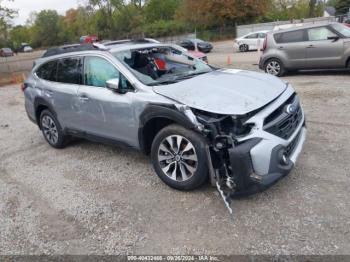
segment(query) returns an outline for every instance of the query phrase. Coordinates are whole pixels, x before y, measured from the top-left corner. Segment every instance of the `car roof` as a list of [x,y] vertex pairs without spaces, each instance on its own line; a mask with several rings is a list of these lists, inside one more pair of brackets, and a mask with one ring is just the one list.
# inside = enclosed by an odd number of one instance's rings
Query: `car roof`
[[266,33],[271,31],[269,30],[259,30],[261,31],[256,31],[248,33],[242,36],[242,37],[245,36],[253,34],[262,33]]
[[[170,46],[169,44],[153,43],[134,44],[126,43],[126,44],[111,46],[109,49],[93,48],[85,50],[78,50],[65,52],[61,52],[53,53],[49,55],[45,56],[43,56],[35,61],[35,64],[38,65],[45,63],[45,62],[69,56],[75,56],[83,54],[100,54],[111,53],[128,50],[139,49],[144,49],[156,47],[165,47]],[[104,46],[100,44],[99,46]]]
[[339,24],[336,22],[317,22],[319,23],[311,24],[309,23],[303,24],[299,26],[294,26],[290,28],[277,30],[273,31],[271,31],[272,34],[288,32],[290,32],[298,30],[306,29],[310,28],[314,28],[324,26],[335,24]]
[[111,46],[111,48],[109,50],[111,53],[121,51],[136,49],[145,49],[155,47],[162,47],[171,46],[168,44],[156,43],[152,43],[134,44],[127,43],[125,44],[118,45],[114,46]]

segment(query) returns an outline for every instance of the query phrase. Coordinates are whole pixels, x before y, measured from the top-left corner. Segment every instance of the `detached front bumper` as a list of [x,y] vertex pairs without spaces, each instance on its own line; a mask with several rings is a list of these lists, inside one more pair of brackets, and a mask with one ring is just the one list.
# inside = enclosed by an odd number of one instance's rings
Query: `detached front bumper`
[[[248,194],[263,190],[270,186],[282,178],[290,173],[293,168],[300,153],[301,153],[306,136],[307,131],[304,125],[303,126],[295,137],[287,144],[277,144],[268,150],[270,146],[268,141],[258,138],[250,140],[240,145],[229,150],[230,161],[232,169],[238,175],[239,179],[237,179],[237,190],[235,194]],[[268,168],[266,173],[259,161],[266,157],[270,159],[267,163]]]
[[[293,168],[302,150],[305,140],[307,131],[305,124],[305,118],[303,110],[300,104],[297,122],[292,122],[293,131],[285,139],[274,134],[264,126],[264,116],[269,115],[277,109],[286,105],[280,102],[288,99],[293,91],[289,88],[285,94],[276,100],[270,107],[266,108],[250,119],[248,123],[254,123],[256,127],[251,131],[250,135],[240,140],[238,145],[227,150],[228,151],[232,172],[235,178],[237,193],[252,193],[264,189],[273,184],[283,177],[289,174]],[[300,100],[296,96],[292,103],[298,104]]]

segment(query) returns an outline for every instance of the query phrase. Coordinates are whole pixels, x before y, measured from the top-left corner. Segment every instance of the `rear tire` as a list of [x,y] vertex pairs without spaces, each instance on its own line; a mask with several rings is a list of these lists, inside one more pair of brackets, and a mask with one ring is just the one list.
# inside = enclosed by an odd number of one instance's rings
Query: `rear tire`
[[166,127],[159,131],[152,144],[151,155],[152,163],[157,174],[162,181],[169,186],[175,189],[182,190],[192,190],[202,185],[208,179],[208,174],[206,148],[207,145],[205,139],[198,134],[181,126],[174,124]]
[[264,66],[264,71],[269,74],[279,77],[284,75],[286,72],[286,71],[283,64],[280,60],[276,58],[272,58],[267,61]]
[[60,124],[54,114],[50,111],[46,109],[41,112],[40,117],[40,127],[42,131],[43,135],[45,139],[52,147],[57,148],[64,148],[66,144],[67,138],[64,134]]

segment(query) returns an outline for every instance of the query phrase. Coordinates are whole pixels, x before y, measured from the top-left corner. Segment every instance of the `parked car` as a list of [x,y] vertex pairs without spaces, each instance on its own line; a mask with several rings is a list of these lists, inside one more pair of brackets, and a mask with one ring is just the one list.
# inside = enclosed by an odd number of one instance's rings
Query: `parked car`
[[179,41],[179,45],[188,50],[193,51],[199,51],[205,53],[209,53],[213,49],[213,45],[211,43],[203,41],[204,40],[198,39],[186,39],[180,42]]
[[234,48],[242,52],[245,52],[253,50],[258,50],[259,47],[262,48],[264,39],[265,39],[267,31],[257,31],[259,32],[254,32],[235,39],[234,42]]
[[27,43],[22,43],[20,47],[16,49],[16,52],[24,53],[31,52],[33,51],[32,47]]
[[171,187],[181,190],[192,190],[202,185],[209,177],[212,184],[217,186],[225,201],[234,194],[249,193],[265,188],[286,175],[291,171],[302,148],[306,134],[304,113],[298,96],[291,85],[267,74],[240,70],[214,68],[199,60],[188,55],[175,45],[151,43],[118,45],[108,50],[58,50],[54,55],[38,59],[28,78],[22,86],[25,99],[25,108],[29,118],[39,126],[46,141],[54,148],[63,148],[71,137],[81,137],[106,143],[127,145],[150,155],[155,171],[161,180]]
[[31,48],[28,44],[28,46],[24,46],[23,48],[23,52],[25,53],[32,52],[33,51],[32,46]]
[[350,27],[350,19],[345,19],[347,20],[344,20],[343,24],[348,27]]
[[263,53],[260,59],[259,67],[267,73],[277,76],[281,76],[288,71],[306,69],[315,69],[350,68],[350,29],[342,24],[338,23],[330,23],[328,24],[316,24],[290,29],[273,32],[268,33],[264,44]]
[[9,57],[14,55],[13,51],[9,48],[1,48],[0,51],[0,56],[3,57]]
[[89,43],[91,44],[95,42],[98,42],[98,37],[95,35],[87,35],[85,36],[81,36],[79,40],[81,44],[82,43]]

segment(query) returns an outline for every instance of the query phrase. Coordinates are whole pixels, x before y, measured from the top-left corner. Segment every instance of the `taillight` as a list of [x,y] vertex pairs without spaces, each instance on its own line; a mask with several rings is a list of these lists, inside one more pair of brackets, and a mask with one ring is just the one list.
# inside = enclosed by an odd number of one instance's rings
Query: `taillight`
[[265,51],[267,47],[267,37],[265,37],[263,44],[262,52],[263,51]]
[[22,83],[21,86],[21,90],[23,93],[28,86],[26,83]]

